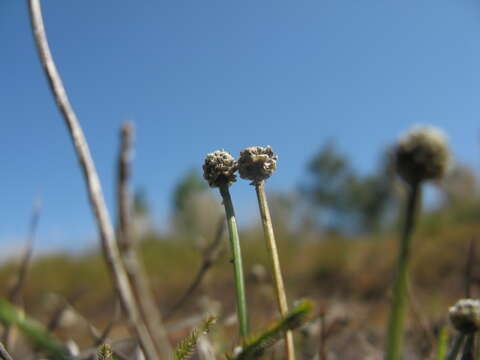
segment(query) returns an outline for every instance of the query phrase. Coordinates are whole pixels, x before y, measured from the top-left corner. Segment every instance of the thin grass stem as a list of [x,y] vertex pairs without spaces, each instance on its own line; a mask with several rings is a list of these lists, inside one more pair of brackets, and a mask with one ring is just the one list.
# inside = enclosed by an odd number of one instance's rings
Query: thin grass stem
[[447,354],[448,348],[448,331],[446,327],[443,327],[440,331],[438,336],[436,360],[445,360]]

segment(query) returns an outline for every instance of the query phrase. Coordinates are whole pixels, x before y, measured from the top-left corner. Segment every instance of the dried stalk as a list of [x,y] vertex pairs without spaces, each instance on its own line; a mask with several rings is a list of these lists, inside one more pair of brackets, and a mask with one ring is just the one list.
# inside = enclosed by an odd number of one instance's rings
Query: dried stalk
[[7,351],[2,343],[0,343],[0,359],[5,360],[13,360],[13,359]]
[[17,279],[15,283],[12,287],[7,297],[8,300],[18,306],[21,302],[21,294],[26,281],[27,276],[30,266],[33,254],[33,246],[35,235],[37,231],[39,218],[41,211],[41,206],[39,203],[35,203],[33,207],[26,241],[26,246],[23,254],[18,273]]
[[47,324],[47,328],[48,332],[52,333],[57,330],[65,313],[69,308],[73,308],[75,304],[81,297],[85,293],[82,291],[76,293],[72,296],[67,299],[60,297],[59,298],[60,303],[58,307],[54,310]]
[[130,328],[137,337],[147,359],[154,360],[158,358],[153,342],[145,326],[142,322],[126,273],[121,260],[113,229],[105,203],[99,179],[83,131],[71,106],[66,92],[50,51],[46,35],[39,0],[28,0],[31,26],[39,57],[49,84],[50,88],[70,134],[85,180],[90,202],[96,221],[107,266],[113,279],[115,289],[129,321]]
[[193,294],[199,286],[210,268],[212,267],[219,255],[222,243],[222,236],[225,230],[225,222],[222,218],[218,224],[214,239],[211,244],[207,247],[203,253],[202,263],[192,282],[185,292],[166,314],[164,319],[170,319],[178,310],[184,306],[187,301],[191,298]]
[[131,233],[130,218],[130,197],[129,186],[131,171],[131,165],[133,146],[134,131],[132,123],[127,123],[122,126],[121,133],[121,144],[118,161],[117,188],[117,196],[119,235],[118,239],[120,252],[123,259],[126,271],[143,320],[150,334],[153,339],[158,353],[162,359],[169,359],[172,355],[172,349],[168,339],[167,333],[163,325],[162,317],[156,305],[148,280],[145,270],[134,245],[133,237]]
[[467,259],[465,266],[464,282],[465,284],[465,298],[471,298],[471,296],[473,272],[475,261],[476,249],[475,238],[472,238],[470,241],[468,250]]
[[430,329],[433,327],[429,323],[428,319],[423,312],[416,296],[415,295],[410,279],[407,279],[407,285],[406,296],[410,306],[410,310],[412,318],[418,325],[422,334],[422,352],[430,353],[433,349],[436,339],[433,333]]
[[[288,306],[285,288],[283,279],[275,236],[265,191],[265,181],[260,181],[255,183],[255,187],[257,195],[263,228],[266,240],[267,240],[267,248],[271,262],[271,266],[274,280],[275,290],[278,305],[282,317],[285,317],[288,313]],[[285,347],[287,358],[289,360],[295,360],[295,352],[293,334],[291,330],[285,331]]]
[[[7,295],[7,299],[14,305],[21,306],[22,302],[22,291],[26,282],[28,272],[30,268],[33,255],[33,247],[35,235],[37,231],[39,218],[41,211],[41,203],[34,203],[30,220],[24,253],[21,259],[17,277],[15,282]],[[2,338],[2,342],[4,343],[6,348],[11,350],[12,344],[11,327],[6,324]]]

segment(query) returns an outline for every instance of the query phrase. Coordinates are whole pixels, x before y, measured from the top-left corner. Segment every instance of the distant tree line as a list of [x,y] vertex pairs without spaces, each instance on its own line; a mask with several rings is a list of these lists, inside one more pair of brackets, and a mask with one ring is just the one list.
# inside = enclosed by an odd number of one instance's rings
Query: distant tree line
[[[306,164],[306,172],[297,189],[287,192],[274,192],[269,194],[273,218],[278,224],[279,232],[295,232],[300,237],[313,228],[315,233],[322,232],[333,232],[347,234],[366,234],[388,229],[398,223],[398,209],[404,195],[398,179],[395,178],[389,148],[385,149],[373,171],[367,174],[362,173],[355,169],[348,157],[340,151],[334,142],[326,142],[312,157]],[[219,201],[209,190],[199,171],[189,170],[181,177],[172,192],[171,203],[171,230],[185,239],[196,239],[207,236],[215,226],[221,213]],[[459,221],[477,218],[480,214],[480,202],[478,198],[478,182],[474,171],[465,164],[453,164],[445,180],[437,186],[437,197],[436,206],[426,213],[431,222],[440,222],[448,219]],[[137,216],[145,216],[149,209],[145,193],[141,191],[136,193],[134,205]]]

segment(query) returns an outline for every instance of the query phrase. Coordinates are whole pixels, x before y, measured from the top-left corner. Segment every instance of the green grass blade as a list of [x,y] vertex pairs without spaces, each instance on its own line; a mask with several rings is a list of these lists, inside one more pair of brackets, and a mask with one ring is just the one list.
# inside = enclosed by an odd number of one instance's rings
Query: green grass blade
[[436,360],[445,360],[448,348],[448,332],[447,327],[443,327],[440,332],[438,338],[437,353]]
[[7,301],[3,299],[0,299],[0,322],[6,325],[17,327],[22,334],[31,341],[35,348],[46,354],[49,359],[54,360],[67,360],[70,358],[62,344],[57,340],[37,321],[28,317]]

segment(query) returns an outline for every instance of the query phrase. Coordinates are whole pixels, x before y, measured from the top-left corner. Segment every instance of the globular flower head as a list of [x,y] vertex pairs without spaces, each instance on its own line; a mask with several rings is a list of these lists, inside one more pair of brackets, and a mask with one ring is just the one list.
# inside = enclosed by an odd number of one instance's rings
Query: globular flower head
[[460,332],[466,334],[475,332],[480,329],[480,300],[470,299],[460,299],[454,306],[450,307],[449,312],[449,317],[451,322],[456,329]]
[[244,149],[240,153],[240,157],[238,161],[238,167],[241,179],[245,179],[252,180],[252,184],[255,184],[269,178],[276,170],[276,164],[278,157],[274,154],[272,148],[269,146],[265,147],[257,146]]
[[440,180],[444,175],[448,166],[449,158],[449,152],[444,134],[435,128],[425,127],[413,130],[400,138],[394,152],[396,169],[401,178],[409,184],[413,184],[428,180]]
[[205,179],[209,184],[210,187],[219,187],[226,184],[228,186],[229,186],[236,181],[236,177],[235,173],[237,169],[237,164],[235,160],[228,152],[222,150],[218,150],[214,152],[207,155],[203,167],[203,175]]

